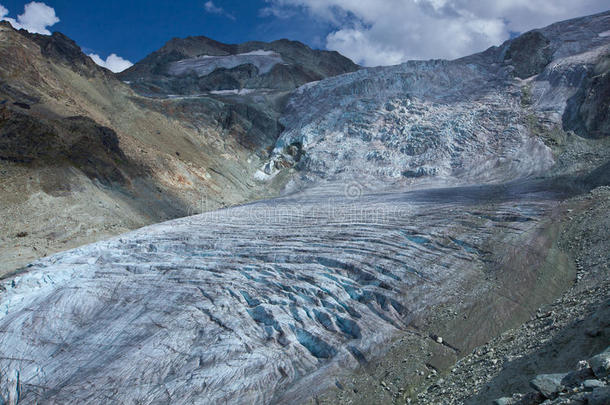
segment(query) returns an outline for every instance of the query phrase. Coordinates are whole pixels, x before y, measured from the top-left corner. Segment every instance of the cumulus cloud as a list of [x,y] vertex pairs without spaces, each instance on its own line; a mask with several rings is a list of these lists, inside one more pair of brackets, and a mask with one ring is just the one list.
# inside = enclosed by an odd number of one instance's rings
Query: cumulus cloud
[[266,15],[278,15],[289,10],[309,13],[312,17],[326,21],[332,28],[326,39],[326,47],[340,52],[357,62],[368,66],[396,64],[410,59],[455,58],[483,50],[493,45],[497,45],[510,37],[511,32],[523,32],[561,20],[603,11],[607,9],[607,0],[539,0],[534,2],[530,0],[490,0],[483,2],[476,0],[386,0],[372,1],[350,0],[268,0]]
[[98,65],[106,68],[111,71],[115,73],[121,72],[127,69],[133,65],[133,63],[113,53],[111,54],[104,60],[97,54],[92,53],[87,55]]
[[205,11],[211,14],[223,15],[224,16],[232,20],[235,20],[235,16],[229,13],[221,7],[215,5],[213,1],[207,1],[204,5],[204,7]]
[[[50,36],[51,32],[47,29],[60,21],[53,8],[41,2],[31,2],[25,5],[23,14],[18,15],[16,19],[8,18],[9,10],[0,3],[0,20],[10,22],[15,29],[24,29],[32,33],[36,33]],[[87,55],[97,64],[110,70],[115,73],[120,72],[132,66],[133,63],[113,53],[104,60],[97,54],[91,54]]]
[[17,19],[5,17],[8,15],[8,10],[0,4],[0,19],[10,22],[15,29],[24,29],[32,33],[36,33],[45,35],[49,35],[52,33],[47,29],[60,21],[60,20],[56,15],[55,10],[44,3],[40,2],[31,2],[25,5],[23,14],[18,15]]

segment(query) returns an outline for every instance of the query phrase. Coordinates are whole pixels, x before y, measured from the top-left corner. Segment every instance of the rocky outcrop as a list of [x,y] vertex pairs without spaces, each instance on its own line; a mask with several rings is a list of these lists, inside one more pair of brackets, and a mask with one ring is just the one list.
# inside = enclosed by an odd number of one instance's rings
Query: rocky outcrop
[[606,55],[594,68],[590,69],[581,87],[576,94],[567,101],[567,107],[563,117],[563,126],[565,130],[572,130],[581,136],[592,138],[601,138],[610,136],[610,56]]
[[497,405],[531,405],[543,403],[548,404],[593,404],[602,405],[610,402],[610,390],[608,372],[610,365],[610,348],[588,360],[581,360],[578,364],[580,369],[558,374],[543,374],[536,376],[531,382],[531,386],[537,391],[526,394],[515,394],[510,397],[504,397],[493,401]]
[[593,372],[597,378],[607,378],[610,374],[610,347],[603,352],[591,358],[588,362]]
[[80,47],[70,38],[59,32],[55,32],[51,35],[32,34],[22,29],[20,33],[29,38],[34,42],[39,45],[42,55],[56,63],[64,64],[69,66],[74,70],[85,76],[91,77],[95,75],[104,74],[109,75],[110,73],[96,65],[90,57],[84,54]]
[[520,36],[511,42],[505,54],[505,61],[513,66],[515,76],[524,79],[541,73],[553,58],[552,50],[550,46],[550,40],[543,35],[540,31],[531,31]]
[[119,141],[116,133],[109,128],[97,125],[93,120],[85,117],[70,117],[61,119],[35,119],[28,115],[4,108],[0,110],[0,159],[21,163],[41,165],[48,164],[72,164],[82,170],[86,175],[103,183],[109,185],[114,182],[125,184],[126,180],[120,169],[136,171],[134,165],[130,166],[125,155],[119,146]]

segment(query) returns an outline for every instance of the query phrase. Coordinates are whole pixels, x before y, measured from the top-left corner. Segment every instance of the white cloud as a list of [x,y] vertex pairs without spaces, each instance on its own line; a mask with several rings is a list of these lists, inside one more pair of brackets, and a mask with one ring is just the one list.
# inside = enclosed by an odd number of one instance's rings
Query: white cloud
[[60,21],[60,20],[56,15],[55,10],[44,3],[38,2],[30,2],[24,6],[24,13],[17,16],[17,19],[7,18],[8,10],[0,4],[0,19],[10,22],[15,29],[24,29],[32,33],[48,35],[52,33],[47,29]]
[[374,42],[366,35],[364,29],[360,28],[356,29],[346,28],[329,34],[326,40],[326,47],[333,50],[337,50],[344,55],[351,55],[352,59],[371,66],[400,64],[404,58],[403,53],[393,47]]
[[106,68],[111,71],[115,73],[121,72],[127,69],[133,65],[133,63],[115,54],[111,54],[104,60],[97,54],[92,53],[87,55],[98,65]]
[[372,1],[350,0],[266,0],[275,13],[267,11],[267,15],[279,14],[278,10],[307,12],[315,18],[328,22],[334,30],[326,38],[327,49],[336,50],[358,62],[367,66],[395,64],[411,59],[456,58],[486,49],[490,46],[499,44],[510,37],[510,32],[522,32],[561,20],[600,12],[608,9],[607,0],[488,0],[484,2],[477,0],[380,0]]
[[215,5],[213,1],[207,1],[204,5],[204,7],[205,11],[211,14],[223,15],[224,16],[232,20],[236,19],[234,15],[231,14],[226,11],[221,7]]
[[281,19],[287,19],[292,17],[296,15],[296,11],[281,7],[272,6],[268,7],[265,7],[259,10],[259,17],[273,17]]
[[207,1],[204,6],[207,12],[215,14],[220,14],[224,13],[224,11],[221,7],[217,7],[212,1]]

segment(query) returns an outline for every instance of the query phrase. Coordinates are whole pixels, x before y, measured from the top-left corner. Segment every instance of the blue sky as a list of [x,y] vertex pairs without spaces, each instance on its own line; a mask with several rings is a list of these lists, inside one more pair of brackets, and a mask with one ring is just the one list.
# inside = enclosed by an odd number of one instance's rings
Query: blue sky
[[[457,58],[500,44],[514,33],[545,26],[556,21],[604,11],[609,8],[606,0],[416,0],[183,0],[170,1],[150,0],[105,0],[101,1],[45,0],[38,2],[11,0],[0,0],[0,19],[9,19],[14,26],[41,33],[60,31],[75,40],[87,54],[100,55],[95,61],[117,70],[129,65],[124,59],[135,63],[174,37],[204,35],[223,42],[236,43],[252,40],[268,41],[285,38],[301,41],[315,48],[336,50],[361,64],[368,66],[397,64],[410,59]],[[105,59],[112,54],[120,55],[112,60]]]
[[[330,28],[327,24],[318,24],[306,15],[301,15],[289,21],[269,16],[260,16],[260,10],[266,7],[265,1],[220,0],[213,3],[216,8],[223,8],[227,13],[217,13],[208,11],[205,6],[208,1],[198,0],[159,1],[151,0],[110,0],[98,1],[44,0],[46,4],[53,8],[60,21],[51,27],[50,31],[60,31],[76,41],[88,53],[92,52],[105,57],[113,52],[132,61],[139,60],[160,47],[171,38],[193,35],[204,35],[223,42],[236,43],[252,40],[261,40],[266,41],[287,37],[305,42],[312,46],[318,47],[325,46],[321,40]],[[14,18],[23,13],[24,5],[30,1],[0,0],[0,4],[9,10],[9,16]]]

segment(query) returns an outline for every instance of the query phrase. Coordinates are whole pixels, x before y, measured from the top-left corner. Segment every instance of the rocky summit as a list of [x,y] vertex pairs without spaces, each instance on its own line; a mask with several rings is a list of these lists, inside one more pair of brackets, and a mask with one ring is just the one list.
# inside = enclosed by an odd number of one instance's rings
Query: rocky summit
[[[610,11],[533,30],[481,53],[455,60],[413,61],[391,67],[361,68],[335,52],[318,51],[288,40],[227,45],[202,37],[176,39],[117,76],[93,64],[65,35],[39,36],[0,23],[0,167],[3,176],[2,277],[0,284],[0,404],[54,403],[425,403],[608,403],[608,228],[610,144]],[[57,217],[57,206],[69,207],[68,215]]]
[[259,42],[248,42],[243,44],[227,45],[202,36],[201,37],[173,38],[161,48],[119,75],[122,80],[128,81],[131,86],[141,93],[155,95],[195,95],[204,93],[231,94],[247,93],[253,90],[292,90],[301,85],[333,76],[358,70],[358,66],[348,59],[336,52],[314,50],[297,41],[281,40],[269,43]]

